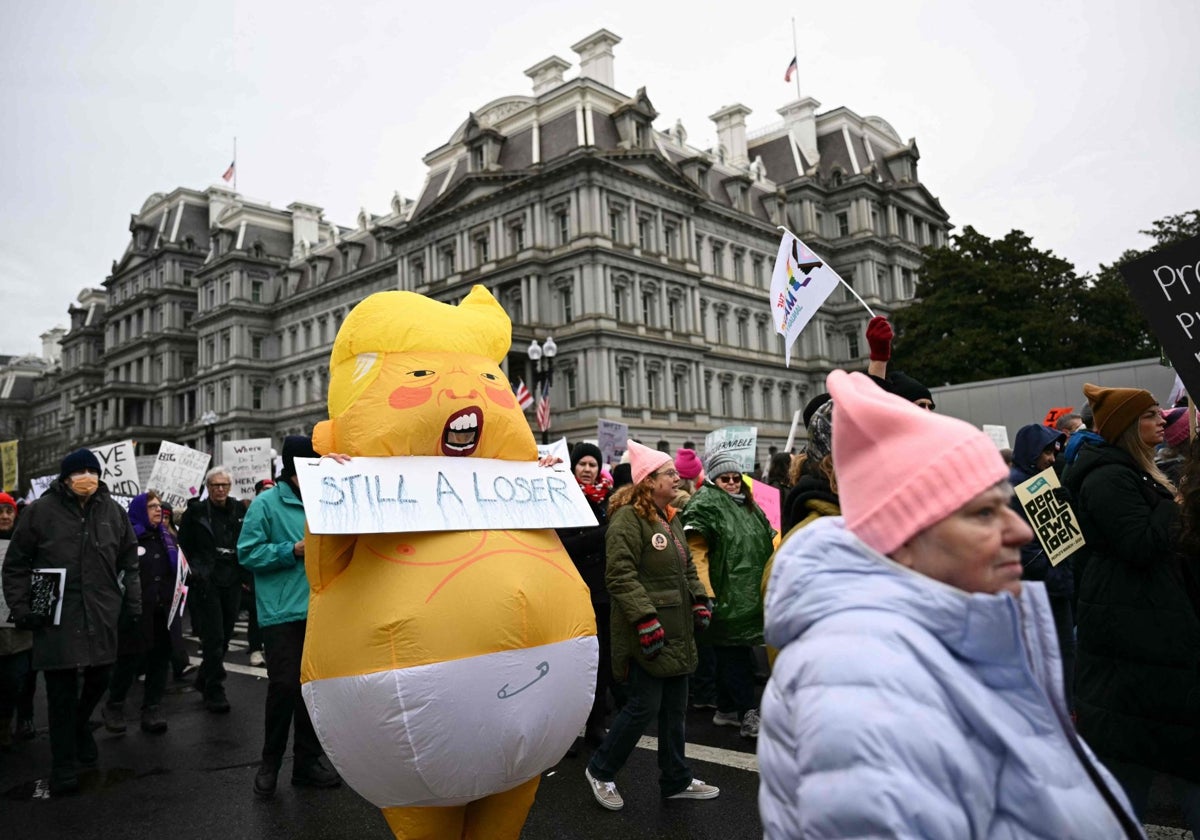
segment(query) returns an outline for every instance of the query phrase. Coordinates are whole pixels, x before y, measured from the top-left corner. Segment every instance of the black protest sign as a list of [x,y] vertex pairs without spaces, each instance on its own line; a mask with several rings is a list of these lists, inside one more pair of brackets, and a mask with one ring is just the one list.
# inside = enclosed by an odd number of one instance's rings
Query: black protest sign
[[1134,299],[1145,316],[1189,394],[1200,395],[1200,236],[1160,250],[1120,266],[1120,271]]

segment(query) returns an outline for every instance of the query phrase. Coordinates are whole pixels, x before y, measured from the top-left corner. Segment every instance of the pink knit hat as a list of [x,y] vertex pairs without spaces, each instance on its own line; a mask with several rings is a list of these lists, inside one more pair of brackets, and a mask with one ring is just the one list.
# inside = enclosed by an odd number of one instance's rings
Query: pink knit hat
[[951,514],[982,492],[1008,476],[1008,470],[994,443],[980,430],[960,420],[927,411],[881,389],[865,375],[834,370],[826,380],[834,405],[832,453],[842,512],[847,528],[879,553],[888,555],[920,532]]
[[673,462],[669,454],[643,445],[631,440],[628,444],[627,452],[631,469],[633,483],[638,484],[646,477],[664,465]]
[[703,472],[703,464],[693,449],[679,448],[674,459],[675,466],[681,478],[685,480],[689,480],[697,478]]
[[1167,445],[1177,451],[1188,442],[1189,434],[1189,427],[1186,408],[1175,408],[1162,412],[1167,425],[1164,430],[1164,439]]

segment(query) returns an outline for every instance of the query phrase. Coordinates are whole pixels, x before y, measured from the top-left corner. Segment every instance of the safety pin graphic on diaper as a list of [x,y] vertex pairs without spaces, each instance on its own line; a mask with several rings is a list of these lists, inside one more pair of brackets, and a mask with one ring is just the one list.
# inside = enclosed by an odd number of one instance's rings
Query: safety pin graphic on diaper
[[499,699],[506,699],[512,697],[528,688],[546,676],[550,669],[550,665],[546,660],[536,665],[539,675],[525,685],[514,690],[510,691],[507,683],[498,691],[497,695]]

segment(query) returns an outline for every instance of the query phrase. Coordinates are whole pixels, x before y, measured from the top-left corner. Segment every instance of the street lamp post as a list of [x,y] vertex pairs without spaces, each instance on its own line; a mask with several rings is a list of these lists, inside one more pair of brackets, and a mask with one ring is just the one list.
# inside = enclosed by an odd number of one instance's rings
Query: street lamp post
[[205,426],[205,439],[207,448],[209,453],[212,458],[212,463],[216,463],[215,446],[215,426],[218,421],[218,416],[215,412],[208,410],[202,414],[199,419],[201,424]]
[[526,352],[530,360],[534,363],[535,376],[535,391],[538,395],[536,414],[539,427],[542,433],[542,441],[544,445],[549,443],[550,416],[549,401],[549,394],[552,381],[554,359],[557,354],[557,346],[552,336],[548,336],[543,344],[539,345],[536,339],[531,340]]

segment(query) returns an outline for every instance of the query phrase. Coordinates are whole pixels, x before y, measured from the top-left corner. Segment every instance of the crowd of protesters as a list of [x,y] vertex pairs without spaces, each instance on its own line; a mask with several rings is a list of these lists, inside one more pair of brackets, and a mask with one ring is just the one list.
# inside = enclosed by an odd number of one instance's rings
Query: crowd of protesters
[[[1200,827],[1200,443],[1191,442],[1186,409],[1162,409],[1146,390],[1085,385],[1081,411],[1019,428],[1010,452],[967,423],[940,415],[926,386],[890,366],[891,326],[875,317],[866,328],[871,357],[866,375],[835,371],[802,413],[806,444],[801,453],[773,452],[761,474],[750,475],[730,452],[658,451],[631,440],[620,463],[608,464],[595,443],[575,444],[568,464],[598,523],[557,532],[591,594],[600,649],[594,704],[571,756],[587,751],[583,774],[597,803],[610,811],[625,806],[617,781],[641,735],[656,722],[662,799],[715,799],[720,790],[695,777],[684,751],[689,710],[756,742],[761,767],[760,810],[766,837],[1140,836],[1152,781],[1162,775],[1194,833]],[[78,789],[78,770],[99,760],[90,720],[98,704],[107,730],[125,732],[127,696],[142,673],[140,725],[150,735],[168,729],[161,701],[169,676],[189,673],[180,615],[168,621],[181,550],[191,565],[189,615],[201,652],[194,685],[209,713],[228,714],[225,661],[245,591],[253,591],[252,650],[268,672],[264,745],[253,794],[270,798],[292,731],[295,784],[334,787],[340,780],[322,753],[300,694],[299,668],[307,614],[303,504],[293,459],[316,454],[303,436],[285,441],[283,473],[248,506],[230,496],[230,472],[217,466],[206,477],[206,493],[174,519],[154,490],[141,494],[124,510],[111,498],[88,449],[67,454],[57,481],[18,516],[13,498],[0,493],[0,538],[9,540],[2,581],[14,626],[0,629],[0,750],[33,737],[33,686],[39,671],[46,687],[53,795]],[[1056,497],[1070,506],[1085,546],[1064,559],[1051,556],[1012,490],[1048,471],[1060,479]],[[32,569],[66,568],[61,621],[33,610]],[[781,497],[776,528],[756,500],[757,481]]]

